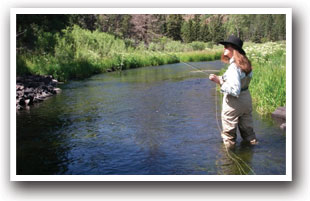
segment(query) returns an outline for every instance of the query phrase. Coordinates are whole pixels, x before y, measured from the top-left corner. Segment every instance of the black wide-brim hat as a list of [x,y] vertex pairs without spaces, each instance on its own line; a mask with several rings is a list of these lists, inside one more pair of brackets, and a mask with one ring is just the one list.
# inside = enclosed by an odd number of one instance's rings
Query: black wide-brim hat
[[246,55],[245,51],[242,49],[243,43],[243,41],[239,38],[233,35],[230,35],[227,40],[223,41],[221,41],[218,43],[224,45],[228,45],[228,44],[233,46],[234,49],[238,50],[241,54]]

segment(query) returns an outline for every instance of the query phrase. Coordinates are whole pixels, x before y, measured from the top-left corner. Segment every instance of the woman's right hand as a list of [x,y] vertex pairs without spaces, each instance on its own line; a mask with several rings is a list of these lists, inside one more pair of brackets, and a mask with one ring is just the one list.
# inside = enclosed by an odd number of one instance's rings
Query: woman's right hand
[[218,84],[220,84],[220,80],[218,76],[214,74],[210,74],[209,77],[210,80]]

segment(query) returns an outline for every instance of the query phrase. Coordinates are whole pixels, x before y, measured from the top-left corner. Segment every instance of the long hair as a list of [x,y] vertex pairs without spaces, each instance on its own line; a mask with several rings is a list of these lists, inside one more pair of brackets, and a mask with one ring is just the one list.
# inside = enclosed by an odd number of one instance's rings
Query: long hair
[[[252,70],[252,67],[251,62],[247,57],[247,56],[242,54],[237,50],[234,49],[233,54],[234,60],[237,66],[248,75]],[[225,63],[229,63],[230,58],[227,56],[223,54],[221,56],[221,61]]]

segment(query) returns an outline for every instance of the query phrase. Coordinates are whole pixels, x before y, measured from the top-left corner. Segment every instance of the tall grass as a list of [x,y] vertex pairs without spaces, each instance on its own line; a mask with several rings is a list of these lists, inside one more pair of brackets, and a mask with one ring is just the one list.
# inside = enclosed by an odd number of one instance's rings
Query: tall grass
[[286,105],[286,81],[285,56],[282,50],[268,56],[268,62],[258,63],[260,62],[253,62],[253,78],[250,85],[250,91],[252,95],[254,105],[258,113],[265,115],[272,113],[277,107]]
[[148,66],[154,66],[173,63],[177,63],[181,61],[204,61],[218,59],[219,53],[209,49],[205,51],[207,44],[200,42],[195,42],[186,44],[163,37],[156,43],[152,43],[146,46],[143,42],[135,46],[129,41],[119,39],[114,36],[102,32],[85,30],[75,25],[73,28],[68,28],[62,31],[62,33],[54,36],[44,33],[40,37],[40,44],[44,44],[49,44],[47,40],[51,40],[51,36],[56,43],[55,47],[52,51],[46,52],[42,45],[36,51],[29,53],[17,54],[17,75],[28,74],[40,74],[44,75],[48,74],[52,75],[57,79],[63,81],[71,79],[78,79],[85,78],[97,73]]

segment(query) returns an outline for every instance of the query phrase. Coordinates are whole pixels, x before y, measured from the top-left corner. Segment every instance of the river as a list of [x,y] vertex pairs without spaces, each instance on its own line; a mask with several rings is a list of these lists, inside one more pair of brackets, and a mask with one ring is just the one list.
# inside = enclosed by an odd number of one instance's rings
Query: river
[[[22,175],[168,175],[216,175],[241,174],[282,175],[286,174],[286,152],[285,148],[286,140],[286,134],[270,119],[261,117],[253,111],[254,129],[260,143],[255,146],[250,146],[242,142],[239,134],[236,148],[232,150],[233,154],[241,160],[239,165],[231,159],[222,143],[217,124],[216,114],[220,117],[221,105],[220,94],[215,91],[215,84],[207,79],[206,75],[198,72],[182,63],[147,67],[118,72],[114,72],[96,75],[82,81],[71,81],[61,86],[62,93],[52,97],[42,103],[32,106],[30,110],[25,110],[17,112],[17,174]],[[195,62],[189,63],[203,70],[219,70],[224,66],[219,60],[210,62]],[[216,95],[218,100],[217,109],[215,102]]]

